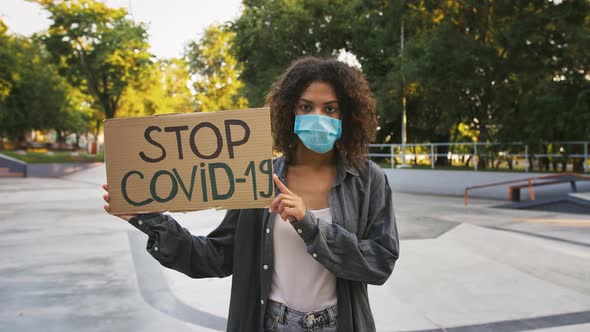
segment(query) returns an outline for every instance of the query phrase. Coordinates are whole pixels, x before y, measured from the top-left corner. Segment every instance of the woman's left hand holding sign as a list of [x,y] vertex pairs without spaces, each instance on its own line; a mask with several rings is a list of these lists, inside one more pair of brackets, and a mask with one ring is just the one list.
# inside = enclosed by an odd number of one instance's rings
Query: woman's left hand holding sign
[[269,211],[278,213],[284,221],[297,221],[302,219],[305,215],[306,211],[306,207],[301,197],[295,194],[285,186],[275,174],[273,174],[273,180],[280,192],[280,193],[273,201],[270,205]]
[[[107,193],[103,195],[103,198],[106,203],[103,207],[107,213],[111,214],[110,210],[109,199],[108,189],[108,185],[104,183],[102,187]],[[130,215],[114,215],[126,221],[128,221],[132,218],[138,216],[137,215]]]

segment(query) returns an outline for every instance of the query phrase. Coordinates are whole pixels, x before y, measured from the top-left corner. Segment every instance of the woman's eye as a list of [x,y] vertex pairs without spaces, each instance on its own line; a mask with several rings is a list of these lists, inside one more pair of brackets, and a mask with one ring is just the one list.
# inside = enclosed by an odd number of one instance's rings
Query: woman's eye
[[309,105],[300,105],[299,108],[303,111],[308,112],[312,110],[312,107]]
[[335,112],[337,110],[336,108],[331,106],[327,106],[326,108],[326,112],[331,113]]

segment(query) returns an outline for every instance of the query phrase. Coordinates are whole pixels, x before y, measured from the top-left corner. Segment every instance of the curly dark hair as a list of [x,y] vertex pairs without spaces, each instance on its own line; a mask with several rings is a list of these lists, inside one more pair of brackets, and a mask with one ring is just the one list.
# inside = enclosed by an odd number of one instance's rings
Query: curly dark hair
[[334,88],[341,111],[342,121],[342,138],[336,142],[336,148],[338,152],[343,154],[350,164],[359,170],[365,163],[368,150],[368,143],[372,142],[375,138],[377,122],[376,115],[376,104],[365,77],[359,70],[333,58],[304,57],[294,61],[272,86],[266,97],[266,105],[271,109],[271,117],[272,133],[275,151],[284,154],[288,162],[293,159],[298,137],[294,132],[295,110],[298,101],[303,92],[312,82],[317,81],[328,83]]

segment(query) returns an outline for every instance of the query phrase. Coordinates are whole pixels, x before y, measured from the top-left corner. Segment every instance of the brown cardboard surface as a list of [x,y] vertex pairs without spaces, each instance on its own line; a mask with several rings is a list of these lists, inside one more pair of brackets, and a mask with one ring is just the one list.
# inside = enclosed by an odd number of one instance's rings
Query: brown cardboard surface
[[111,214],[141,213],[167,211],[192,211],[211,208],[258,208],[267,206],[273,200],[272,163],[272,143],[270,123],[270,112],[268,108],[203,113],[177,114],[143,117],[107,119],[104,124],[105,142],[104,148],[111,209]]

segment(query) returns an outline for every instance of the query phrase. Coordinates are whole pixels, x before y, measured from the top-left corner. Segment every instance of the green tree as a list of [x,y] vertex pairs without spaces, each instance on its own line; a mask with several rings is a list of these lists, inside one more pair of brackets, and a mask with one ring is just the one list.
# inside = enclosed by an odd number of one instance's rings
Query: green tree
[[[399,142],[403,96],[407,99],[408,137],[409,142],[435,142],[471,139],[478,141],[523,141],[531,143],[547,140],[587,140],[590,136],[590,97],[588,65],[590,61],[590,3],[586,0],[556,1],[509,1],[365,0],[345,1],[331,0],[313,1],[299,0],[291,1],[245,0],[242,15],[230,25],[236,34],[233,49],[244,69],[241,77],[245,84],[243,92],[252,105],[261,105],[270,85],[292,60],[304,55],[329,56],[343,49],[355,54],[378,102],[380,125],[378,141]],[[401,52],[401,36],[402,22],[404,27],[405,49]],[[482,168],[487,160],[480,158]],[[439,153],[448,152],[442,148]]]
[[238,93],[243,86],[240,77],[242,67],[230,50],[235,34],[222,26],[212,25],[205,30],[201,40],[191,42],[186,49],[186,57],[188,61],[190,73],[194,82],[193,87],[196,94],[197,111],[209,111],[238,109],[247,107],[248,101]]
[[104,113],[106,118],[111,118],[116,115],[122,93],[131,82],[139,80],[146,67],[150,62],[150,55],[147,51],[148,47],[146,28],[141,24],[136,24],[128,18],[125,9],[113,9],[98,1],[90,0],[32,0],[43,6],[50,14],[50,18],[53,22],[44,38],[45,43],[48,49],[60,67],[60,72],[74,85],[93,97]]
[[[66,136],[70,134],[76,134],[76,140],[81,133],[93,132],[93,125],[98,112],[93,106],[92,97],[83,93],[78,89],[69,85],[63,78],[62,85],[65,89],[65,93],[63,103],[60,111],[53,120],[51,127],[57,132],[57,142],[63,142]],[[101,118],[101,124],[103,118]]]
[[193,98],[188,87],[188,80],[189,76],[188,72],[187,63],[182,59],[161,60],[149,66],[141,81],[134,82],[128,86],[122,94],[119,108],[118,117],[141,116],[170,113],[185,113],[194,111],[194,105]]
[[[194,98],[189,88],[189,80],[190,76],[188,63],[183,59],[173,58],[171,59],[162,61],[161,68],[163,79],[165,98],[165,113],[185,113],[194,112],[196,109]],[[243,108],[243,105],[238,106]]]
[[[587,124],[590,120],[590,1],[579,0],[555,3],[547,2],[536,8],[528,7],[519,11],[517,19],[512,22],[509,64],[510,68],[509,81],[517,92],[514,104],[507,108],[500,116],[501,127],[500,136],[527,142],[533,153],[552,153],[548,150],[557,147],[541,143],[546,141],[590,140],[590,130]],[[582,146],[566,146],[565,154],[574,153],[583,154]],[[579,171],[583,169],[583,159],[573,159],[574,169]],[[541,163],[547,171],[550,163],[549,158],[541,157]],[[561,164],[565,171],[565,163]]]
[[13,55],[11,51],[10,44],[11,39],[7,32],[8,28],[1,17],[0,20],[0,103],[9,95],[11,88],[11,83],[10,85],[11,77],[11,68],[14,67],[14,59]]
[[238,60],[244,67],[241,77],[245,84],[244,93],[251,106],[259,106],[264,104],[264,98],[271,85],[293,60],[306,55],[327,56],[336,55],[340,49],[350,49],[353,25],[354,11],[357,1],[343,0],[309,0],[287,1],[259,0],[245,0],[242,14],[231,26],[231,30],[236,33],[233,50]]
[[[365,15],[359,15],[354,28],[353,52],[357,55],[377,96],[381,113],[382,139],[394,133],[400,125],[402,95],[407,97],[409,141],[449,141],[462,136],[458,129],[467,126],[479,141],[521,140],[525,141],[583,139],[588,135],[584,120],[588,118],[588,23],[589,3],[585,0],[554,3],[547,1],[530,2],[486,1],[422,1],[365,2],[360,6]],[[399,46],[400,21],[405,23],[406,46],[403,55],[386,41],[393,41],[393,45]]]
[[[345,20],[352,26],[350,40],[346,40],[347,48],[356,55],[366,77],[377,100],[378,114],[381,129],[377,132],[377,141],[390,143],[399,141],[400,137],[402,106],[402,91],[405,91],[408,98],[408,110],[412,109],[414,100],[410,97],[418,92],[416,84],[404,84],[404,78],[401,71],[400,53],[401,49],[401,24],[406,9],[403,0],[383,1],[373,0],[369,1],[355,1]],[[420,137],[413,121],[408,121],[408,141],[420,141],[415,138]],[[413,32],[406,21],[405,37],[409,38]],[[414,115],[408,112],[409,117]]]
[[0,57],[0,62],[3,67],[2,74],[3,86],[10,88],[0,102],[0,136],[4,136],[17,141],[23,141],[27,130],[36,129],[44,129],[73,130],[82,126],[80,123],[72,124],[73,119],[81,115],[73,109],[71,97],[76,90],[57,74],[57,69],[53,64],[42,43],[34,38],[30,39],[18,36],[4,36],[2,38],[2,49]]
[[501,135],[514,140],[520,140],[533,144],[545,140],[573,140],[590,139],[590,128],[585,124],[590,123],[590,1],[565,1],[558,4],[546,3],[536,8],[523,8],[511,24],[509,46],[508,67],[510,71],[508,81],[518,93],[514,104],[503,112],[501,119],[502,126]]

